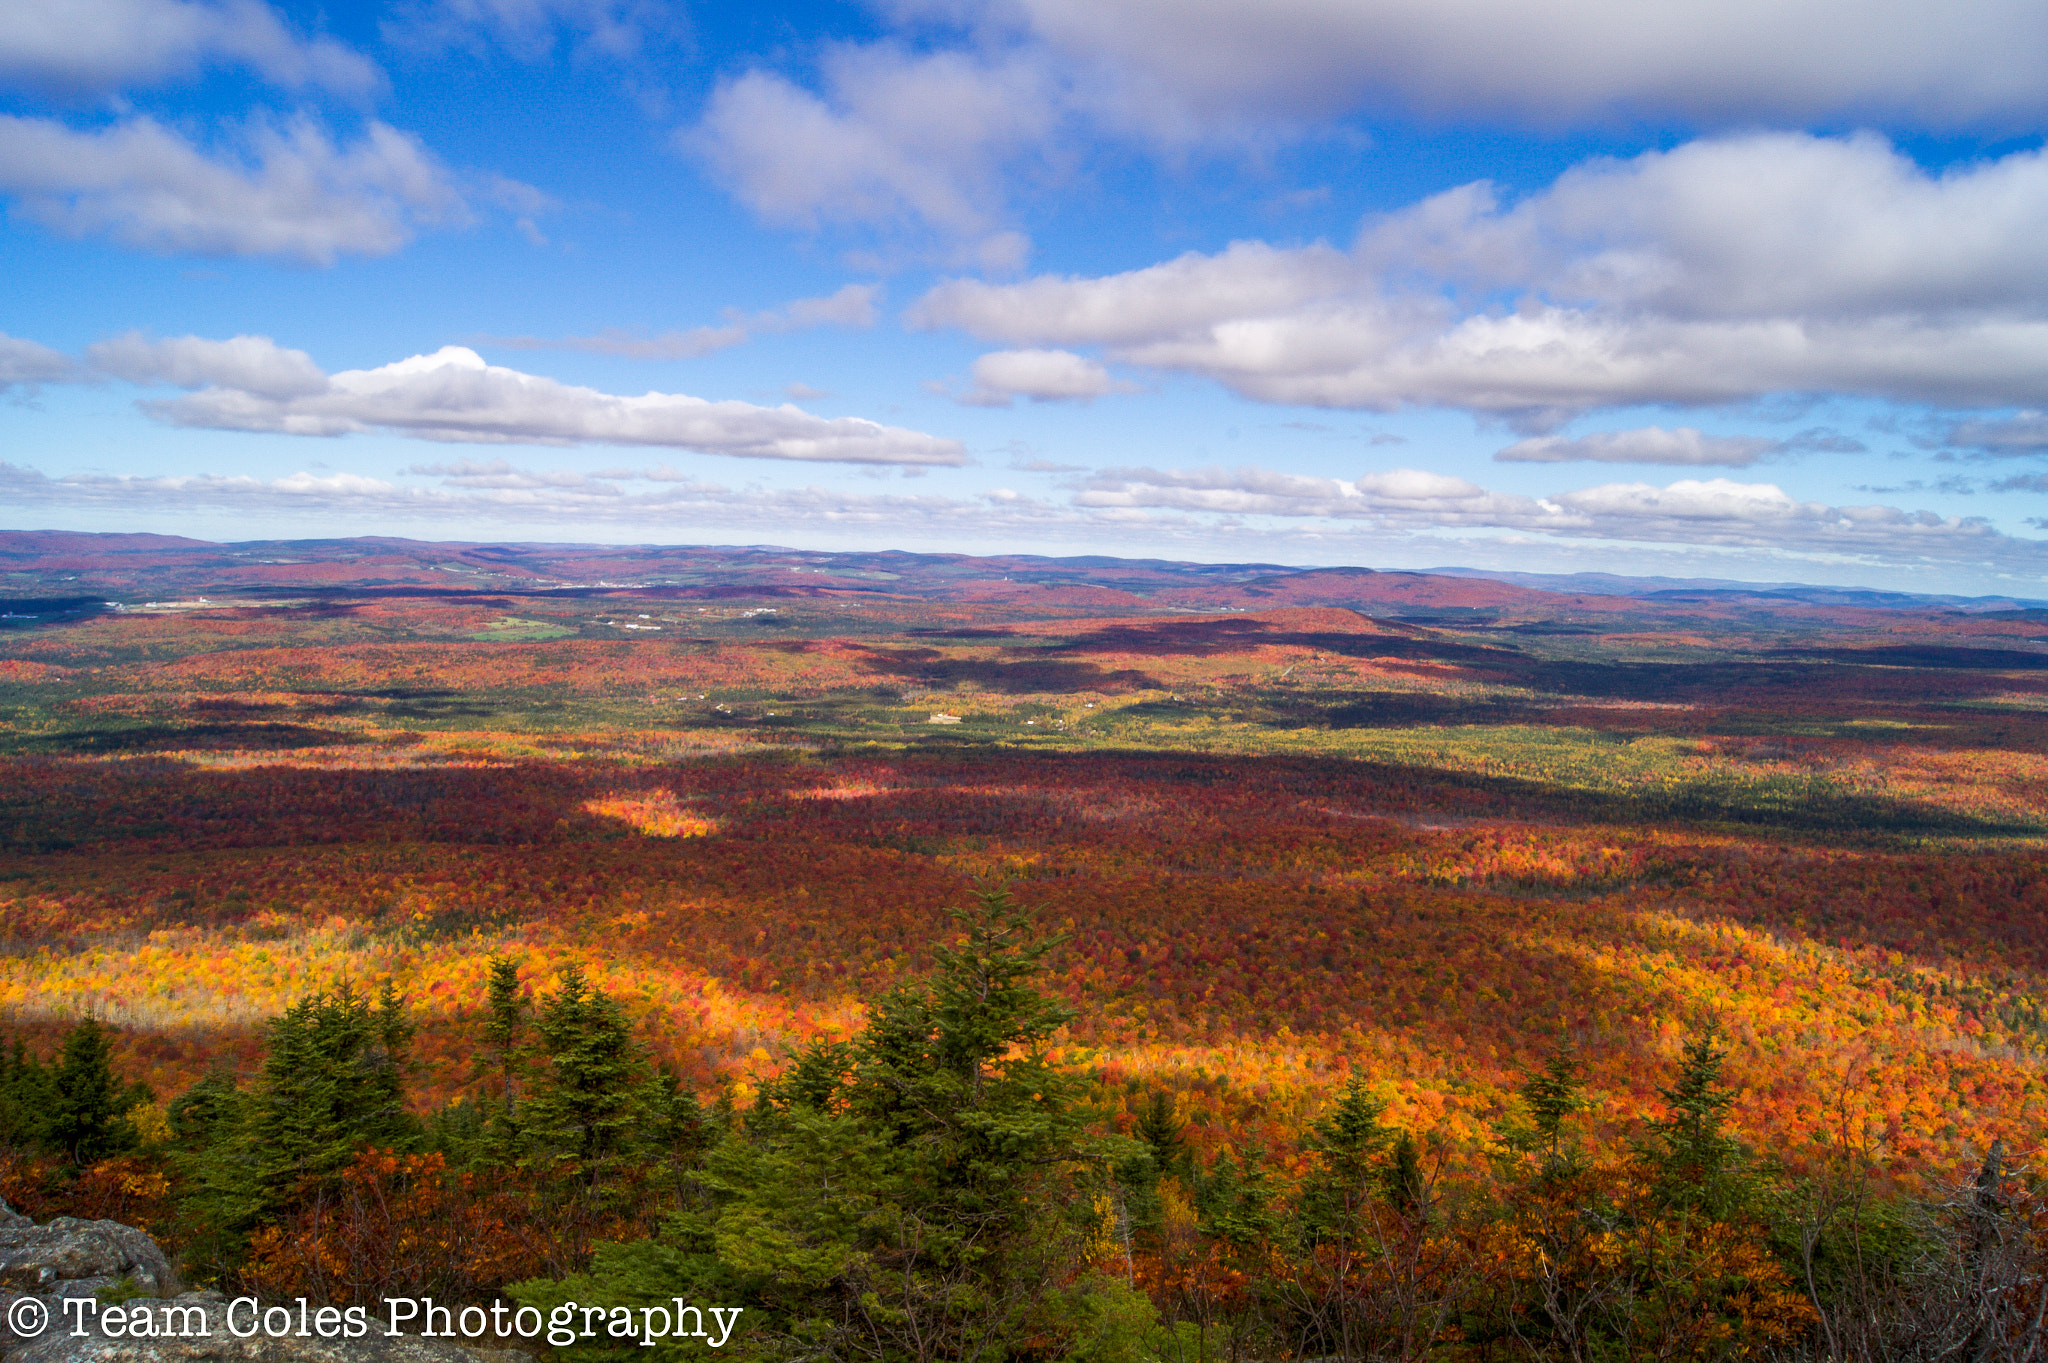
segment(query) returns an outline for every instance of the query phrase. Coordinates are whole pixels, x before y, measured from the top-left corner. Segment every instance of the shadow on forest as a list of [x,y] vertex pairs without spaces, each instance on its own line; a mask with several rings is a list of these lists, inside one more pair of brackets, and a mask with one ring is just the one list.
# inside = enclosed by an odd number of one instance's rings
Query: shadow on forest
[[[1842,793],[1819,781],[1707,784],[1651,791],[1595,791],[1527,778],[1451,772],[1419,764],[1315,757],[1254,757],[1149,751],[1034,752],[950,742],[894,753],[898,790],[829,803],[832,811],[872,810],[882,832],[904,832],[891,806],[908,799],[932,811],[936,835],[1007,833],[1020,809],[1090,800],[1090,792],[1146,786],[1219,788],[1232,814],[1278,825],[1323,820],[1334,805],[1350,816],[1674,827],[1798,840],[1823,837],[1837,845],[1892,846],[1927,837],[2000,839],[2041,835],[2037,825],[1976,817],[1909,801]],[[406,841],[466,844],[588,841],[602,828],[581,807],[595,791],[640,785],[721,791],[730,800],[765,797],[760,816],[735,818],[724,839],[785,841],[789,829],[783,795],[797,775],[785,761],[706,760],[628,774],[616,768],[533,761],[490,770],[365,769],[217,772],[173,762],[40,768],[16,798],[0,799],[0,846],[17,851],[61,851],[166,834],[165,817],[177,819],[181,846]],[[198,728],[132,730],[130,753],[190,744]],[[266,736],[282,748],[337,736],[273,725]],[[948,786],[1000,786],[1015,793],[984,808]]]
[[0,598],[0,631],[33,630],[75,624],[107,612],[110,608],[105,599],[89,597],[61,597],[57,598]]
[[879,672],[910,679],[927,686],[941,687],[965,682],[1007,694],[1087,691],[1112,692],[1158,688],[1162,684],[1136,669],[1109,670],[1091,663],[1044,657],[1045,650],[1030,650],[1030,656],[1016,661],[984,659],[951,659],[929,649],[895,650],[871,647],[865,651],[868,664]]
[[[1673,825],[1750,833],[1827,834],[1835,838],[1873,837],[1880,840],[1929,836],[2004,838],[2041,836],[2041,825],[1971,816],[1912,801],[1856,795],[1832,790],[1819,781],[1785,781],[1762,787],[1729,782],[1721,786],[1703,782],[1656,792],[1595,791],[1527,778],[1452,772],[1421,765],[1372,761],[1317,760],[1298,769],[1331,773],[1336,790],[1362,780],[1381,790],[1406,790],[1411,797],[1392,804],[1391,812],[1467,812],[1482,816],[1623,825]],[[1216,780],[1237,779],[1229,771],[1283,759],[1217,758]]]
[[27,755],[164,752],[196,748],[229,751],[270,751],[319,747],[354,746],[370,741],[361,735],[284,722],[155,724],[109,726],[41,733],[0,735],[1,750]]
[[1920,645],[1892,645],[1888,646],[1832,648],[1800,651],[1826,657],[1839,663],[1918,669],[2016,671],[2048,670],[2048,653],[1996,648]]

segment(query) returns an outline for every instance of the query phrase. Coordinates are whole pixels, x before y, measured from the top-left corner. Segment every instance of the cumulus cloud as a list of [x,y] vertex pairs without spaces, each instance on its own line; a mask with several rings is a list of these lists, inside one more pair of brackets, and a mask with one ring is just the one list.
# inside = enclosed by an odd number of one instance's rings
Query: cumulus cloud
[[249,129],[247,157],[210,156],[171,130],[143,116],[97,131],[76,131],[52,119],[0,116],[0,191],[15,196],[17,212],[67,236],[106,234],[138,249],[220,256],[271,256],[310,265],[329,265],[343,255],[387,255],[407,243],[418,228],[467,221],[468,211],[444,166],[413,137],[374,120],[353,145],[338,145],[316,126],[303,121],[281,128],[258,122]]
[[2048,569],[2048,544],[2005,536],[1982,517],[1947,517],[1884,506],[1841,507],[1795,499],[1775,485],[1725,479],[1681,480],[1662,487],[1644,483],[1612,483],[1535,498],[1490,491],[1459,478],[1411,468],[1373,473],[1352,480],[1303,477],[1253,468],[1162,471],[1141,468],[1106,470],[1085,482],[1074,498],[1079,506],[1362,521],[1389,531],[1496,530],[1570,539],[1689,545],[1847,556],[1897,562],[1927,559],[2020,565],[2035,573]]
[[2029,240],[2048,207],[2048,157],[2037,149],[1931,176],[1875,134],[1830,139],[1789,132],[1697,141],[1625,160],[1598,158],[1566,172],[1547,191],[1508,205],[1485,183],[1461,186],[1367,227],[1356,252],[1366,265],[1417,271],[1477,288],[1542,286],[1554,298],[1580,303],[1646,308],[1679,320],[1746,319],[1767,316],[1874,317],[2006,309],[2016,292],[2037,304],[2048,297],[2048,262]]
[[1945,444],[1998,455],[2026,455],[2048,453],[2048,414],[2029,409],[2002,419],[1971,420],[1955,423],[1947,432]]
[[387,41],[415,47],[474,47],[488,42],[522,60],[536,61],[551,57],[560,46],[617,59],[637,58],[652,38],[674,37],[682,24],[675,10],[654,0],[431,0],[399,4],[381,27]]
[[38,343],[0,333],[0,394],[16,388],[33,389],[40,384],[70,381],[80,377],[78,367],[69,357]]
[[1159,508],[1240,516],[1322,517],[1371,521],[1390,526],[1498,525],[1526,519],[1529,499],[1495,494],[1457,477],[1409,468],[1367,474],[1353,480],[1301,476],[1251,467],[1161,471],[1148,468],[1106,469],[1086,480],[1074,498],[1076,505],[1098,508]]
[[1774,485],[1710,479],[1669,484],[1613,483],[1536,498],[1494,492],[1454,477],[1414,468],[1371,472],[1354,479],[1311,478],[1254,468],[1193,470],[1115,469],[1082,480],[1066,506],[1000,488],[972,497],[857,494],[816,487],[732,489],[664,465],[581,471],[520,467],[500,458],[416,465],[394,480],[343,473],[296,473],[283,477],[48,475],[0,462],[0,499],[17,506],[68,506],[129,514],[192,510],[319,518],[329,525],[349,516],[661,528],[750,526],[775,534],[799,523],[812,533],[842,528],[871,542],[877,533],[984,545],[1009,537],[1102,545],[1126,534],[1148,543],[1259,545],[1295,555],[1318,544],[1354,562],[1361,548],[1434,543],[1427,555],[1525,553],[1532,536],[1569,555],[1614,545],[1607,553],[1757,551],[1794,560],[1937,568],[2048,580],[2048,542],[2003,535],[1985,522],[1880,506],[1840,507],[1797,500]]
[[729,529],[743,525],[777,536],[799,523],[814,533],[838,528],[870,538],[877,533],[912,534],[926,541],[951,534],[970,541],[994,534],[1085,533],[1086,527],[1071,511],[1013,494],[1003,498],[857,494],[816,487],[734,489],[662,468],[613,470],[590,474],[527,470],[494,461],[417,468],[408,474],[433,480],[426,484],[335,473],[300,472],[276,479],[216,475],[136,476],[81,474],[52,477],[32,468],[0,462],[0,499],[11,505],[79,507],[106,513],[225,512],[238,515],[316,518],[329,526],[340,518],[413,519],[434,523],[473,519],[532,524]]
[[317,88],[344,94],[365,94],[380,85],[379,71],[363,57],[329,38],[303,39],[292,33],[272,8],[258,0],[11,0],[0,8],[0,85],[65,96],[99,95],[196,75],[208,67],[233,66],[248,69],[272,84],[291,89]]
[[884,44],[834,49],[823,61],[822,93],[807,89],[778,74],[754,69],[719,84],[699,122],[677,136],[681,148],[701,157],[747,206],[766,220],[811,229],[830,223],[924,228],[949,239],[982,238],[988,265],[1019,258],[1017,234],[996,230],[1003,197],[1000,171],[1021,153],[1041,146],[1058,120],[1050,75],[1028,56],[990,60],[965,52],[914,53]]
[[970,406],[1008,407],[1017,396],[1036,402],[1086,402],[1111,393],[1136,391],[1136,385],[1114,379],[1100,363],[1064,350],[1029,349],[993,352],[978,357],[971,369],[973,387],[955,399]]
[[1553,435],[1522,440],[1494,454],[1499,462],[1596,462],[1683,465],[1747,466],[1783,447],[1783,442],[1757,437],[1710,437],[1691,427],[1668,429],[1653,426],[1629,430],[1598,432],[1572,438]]
[[258,336],[213,343],[191,338],[155,343],[124,337],[95,356],[130,377],[204,387],[180,398],[144,400],[142,410],[163,423],[185,427],[331,437],[377,430],[440,442],[560,445],[595,444],[662,447],[748,458],[889,465],[957,465],[966,462],[959,442],[856,418],[823,419],[790,405],[770,407],[657,392],[624,397],[488,364],[473,351],[457,346],[379,367],[320,376],[307,358]]
[[1710,6],[1648,7],[1621,0],[1272,0],[1252,7],[1230,0],[1023,0],[961,5],[960,0],[898,0],[897,10],[1011,25],[1012,34],[1060,53],[1134,122],[1163,128],[1228,126],[1249,119],[1319,120],[1393,104],[1442,117],[1515,117],[1543,126],[1624,116],[1747,124],[1856,118],[2032,126],[2048,106],[2040,75],[2048,47],[2048,14],[2027,0],[1973,0],[1937,8],[1902,0],[1737,0]]
[[2048,405],[2048,259],[2033,244],[2048,210],[2048,158],[2036,150],[1933,177],[1874,137],[1748,135],[1578,167],[1541,194],[1507,206],[1488,185],[1465,186],[1368,225],[1350,252],[1322,245],[1285,249],[1250,241],[1103,278],[1046,276],[1007,284],[957,278],[937,285],[911,308],[908,322],[1017,346],[1101,345],[1113,361],[1209,376],[1256,401],[1383,410],[1409,405],[1452,407],[1506,419],[1530,435],[1549,432],[1581,412],[1646,404],[1711,405],[1787,393],[1838,393],[1959,408]]
[[94,368],[111,376],[139,384],[164,383],[187,388],[214,386],[238,390],[267,399],[284,400],[326,392],[329,379],[306,352],[281,348],[269,337],[242,335],[223,341],[192,336],[155,340],[138,331],[88,346],[85,356]]
[[880,285],[850,283],[829,296],[796,299],[780,308],[749,314],[729,309],[723,324],[670,331],[652,336],[612,327],[593,335],[552,339],[525,336],[482,338],[481,343],[517,349],[559,348],[627,358],[670,360],[697,358],[744,343],[757,335],[778,334],[828,325],[864,328],[874,325]]

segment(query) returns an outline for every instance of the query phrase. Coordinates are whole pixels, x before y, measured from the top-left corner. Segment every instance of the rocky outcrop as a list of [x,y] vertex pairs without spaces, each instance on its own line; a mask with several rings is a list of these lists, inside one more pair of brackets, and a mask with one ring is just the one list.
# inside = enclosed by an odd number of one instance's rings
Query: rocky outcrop
[[154,1296],[176,1290],[175,1273],[155,1240],[139,1229],[111,1221],[88,1221],[66,1217],[38,1226],[0,1201],[0,1290],[12,1295],[53,1293],[68,1286],[72,1294],[89,1293],[127,1278],[134,1288]]
[[408,1336],[387,1338],[374,1327],[361,1338],[322,1337],[318,1328],[300,1332],[296,1307],[285,1315],[285,1328],[274,1334],[261,1328],[262,1314],[246,1297],[233,1301],[215,1291],[181,1291],[165,1253],[147,1233],[117,1222],[58,1218],[40,1227],[0,1201],[0,1363],[533,1363],[525,1352],[466,1348],[452,1342]]

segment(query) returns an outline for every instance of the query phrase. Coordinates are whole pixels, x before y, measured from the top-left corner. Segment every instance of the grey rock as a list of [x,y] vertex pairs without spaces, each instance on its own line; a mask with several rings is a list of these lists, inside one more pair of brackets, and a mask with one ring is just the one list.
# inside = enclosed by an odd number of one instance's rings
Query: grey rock
[[124,1261],[118,1274],[135,1279],[138,1285],[153,1293],[166,1293],[175,1290],[178,1284],[168,1258],[151,1236],[137,1228],[109,1220],[83,1221],[72,1218],[56,1218],[45,1229],[104,1236],[116,1245]]
[[[146,1298],[124,1303],[116,1314],[104,1306],[74,1308],[39,1338],[6,1349],[4,1363],[534,1363],[523,1351],[470,1349],[445,1340],[412,1337],[386,1338],[374,1317],[364,1338],[323,1338],[299,1335],[296,1309],[288,1333],[274,1339],[255,1327],[257,1318],[245,1300],[238,1306],[217,1292],[189,1292],[170,1299]],[[229,1327],[231,1310],[234,1326],[253,1336],[238,1339]],[[136,1338],[138,1324],[149,1331]]]
[[[534,1363],[532,1356],[520,1350],[472,1349],[450,1341],[412,1337],[386,1338],[373,1317],[362,1338],[300,1336],[295,1309],[290,1332],[274,1339],[257,1328],[246,1298],[239,1307],[222,1293],[209,1290],[170,1295],[178,1288],[174,1272],[162,1250],[146,1232],[117,1222],[58,1218],[41,1227],[0,1202],[0,1363]],[[31,1297],[46,1314],[47,1327],[31,1335],[16,1333],[13,1306]],[[149,1293],[121,1303],[100,1302],[97,1292],[116,1285]],[[228,1325],[231,1308],[235,1325],[252,1335],[238,1339]]]
[[146,1291],[161,1292],[176,1288],[175,1278],[167,1258],[153,1239],[141,1230],[115,1222],[57,1218],[41,1228],[19,1217],[0,1225],[0,1288],[39,1294],[53,1292],[60,1282],[99,1277],[130,1277]]
[[60,1301],[66,1299],[96,1297],[100,1290],[118,1285],[122,1280],[108,1275],[100,1275],[92,1277],[68,1280],[58,1283],[48,1297]]

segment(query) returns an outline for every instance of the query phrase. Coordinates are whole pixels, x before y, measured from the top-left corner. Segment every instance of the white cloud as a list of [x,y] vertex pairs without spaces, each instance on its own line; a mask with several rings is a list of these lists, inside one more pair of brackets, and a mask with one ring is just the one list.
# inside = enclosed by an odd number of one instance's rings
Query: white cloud
[[272,84],[293,89],[318,88],[345,94],[369,93],[382,82],[376,68],[363,57],[330,39],[303,40],[292,33],[270,6],[255,0],[11,0],[0,8],[0,85],[70,96],[114,93],[123,89],[195,76],[208,67],[237,66],[251,70]]
[[0,463],[0,501],[23,507],[73,507],[130,519],[204,511],[249,518],[303,518],[329,526],[393,521],[631,527],[633,533],[752,529],[781,542],[842,532],[872,546],[881,535],[926,546],[946,541],[966,547],[1062,540],[1084,545],[1178,543],[1241,556],[1249,549],[1298,561],[1357,562],[1363,553],[1418,564],[1487,559],[1526,566],[1537,543],[1549,554],[1629,570],[1614,554],[1677,556],[1699,567],[1742,561],[1753,573],[1760,554],[1810,576],[1815,562],[1865,578],[1910,567],[1956,583],[1992,577],[2048,582],[2048,542],[2005,536],[1985,523],[1881,506],[1839,507],[1799,501],[1773,485],[1714,480],[1608,484],[1535,499],[1498,493],[1429,470],[1390,470],[1350,480],[1309,478],[1254,468],[1177,471],[1113,469],[1086,480],[1065,507],[1002,488],[973,497],[864,495],[817,487],[731,489],[663,466],[586,472],[521,468],[501,459],[414,466],[396,481],[345,473],[298,473],[272,480],[223,476],[123,477],[85,473],[52,478],[34,469]]
[[1076,505],[1095,508],[1159,508],[1240,516],[1319,517],[1371,521],[1384,526],[1492,526],[1529,519],[1530,499],[1494,494],[1463,479],[1421,470],[1401,469],[1371,473],[1354,480],[1299,476],[1251,467],[1161,471],[1145,468],[1104,470],[1086,480],[1074,498]]
[[1115,361],[1210,376],[1248,398],[1279,403],[1386,410],[1408,405],[1462,408],[1542,433],[1587,410],[1648,404],[1709,405],[1784,393],[1837,393],[1948,406],[2048,405],[2048,259],[2034,243],[2048,214],[2048,156],[2030,152],[1931,177],[1877,139],[1757,134],[1586,165],[1518,205],[1502,206],[1487,185],[1466,186],[1369,225],[1350,253],[1319,245],[1284,250],[1253,241],[1103,278],[1045,277],[1006,284],[957,279],[939,284],[909,310],[911,325],[957,327],[982,339],[1020,346],[1102,345]]
[[478,338],[478,344],[519,350],[560,349],[632,359],[674,360],[698,358],[745,343],[752,335],[746,327],[734,323],[721,326],[701,326],[683,330],[670,330],[652,336],[622,328],[606,328],[594,334],[553,339],[528,336]]
[[1556,301],[1642,308],[1683,320],[1814,316],[1840,319],[2006,310],[2016,295],[2036,305],[2048,300],[2048,261],[2031,240],[2048,212],[2048,157],[2036,149],[1930,176],[1879,137],[1765,134],[1694,142],[1625,160],[1595,159],[1570,170],[1545,192],[1504,207],[1489,184],[1467,184],[1368,227],[1357,247],[1362,264],[1411,271],[1477,288],[1542,288]]
[[594,335],[553,339],[526,337],[483,337],[479,343],[518,349],[558,348],[629,358],[669,360],[696,358],[738,345],[762,334],[777,334],[830,325],[864,328],[874,325],[880,285],[848,284],[829,296],[796,299],[780,308],[751,314],[728,309],[724,325],[699,327],[649,336],[619,328],[608,328]]
[[413,0],[395,7],[394,17],[381,25],[386,40],[405,45],[428,47],[475,46],[487,40],[522,60],[538,61],[552,56],[565,36],[573,49],[623,60],[639,56],[651,38],[674,37],[685,25],[679,10],[652,0]]
[[2048,414],[2035,410],[2027,410],[2002,419],[1973,420],[1956,423],[1947,431],[1946,444],[2001,455],[2026,455],[2048,453]]
[[[176,426],[333,437],[375,430],[442,442],[666,447],[745,458],[893,465],[957,465],[966,462],[959,442],[856,418],[821,419],[789,404],[773,408],[657,392],[622,397],[488,364],[469,349],[454,346],[373,369],[336,372],[318,389],[281,393],[276,379],[295,352],[279,350],[262,338],[239,338],[208,351],[188,338],[173,352],[144,351],[135,373],[212,385],[183,397],[140,404],[152,417]],[[245,376],[265,388],[236,387],[234,364],[246,363]]]
[[1056,121],[1054,94],[1045,71],[1028,58],[985,60],[967,53],[913,54],[885,44],[834,49],[823,62],[822,95],[769,71],[752,70],[718,85],[699,124],[679,134],[679,146],[702,157],[750,209],[769,221],[813,229],[827,223],[920,227],[950,238],[984,237],[994,259],[1018,258],[1016,233],[995,231],[1003,197],[1000,173],[1009,161],[1046,141]]
[[0,394],[18,386],[31,389],[40,384],[72,381],[79,377],[78,367],[69,357],[38,343],[0,333]]
[[1136,391],[1136,385],[1114,379],[1100,363],[1065,350],[1032,349],[992,352],[978,357],[971,368],[973,388],[956,399],[968,405],[1006,407],[1018,396],[1037,402],[1064,401],[1084,403],[1111,393]]
[[1341,0],[1002,0],[1002,4],[899,0],[898,10],[1009,24],[1090,75],[1100,99],[1155,127],[1230,125],[1249,119],[1311,121],[1394,105],[1449,119],[1512,117],[1542,125],[1630,116],[1711,124],[1868,119],[2034,126],[2048,106],[2041,74],[2048,55],[2048,12],[2030,0],[1968,0],[1936,7],[1910,0],[1732,0],[1714,5],[1648,6],[1625,0]]
[[306,352],[281,348],[269,337],[242,335],[224,341],[188,336],[154,341],[138,331],[88,346],[85,357],[99,371],[136,384],[164,383],[187,388],[220,386],[271,399],[288,399],[326,392],[329,380]]
[[1781,442],[1759,437],[1710,437],[1691,427],[1668,429],[1654,426],[1629,430],[1597,432],[1578,437],[1546,436],[1522,440],[1494,454],[1499,462],[1594,462],[1685,465],[1747,466],[1783,447]]
[[222,256],[273,256],[312,265],[329,265],[342,255],[385,255],[402,247],[419,227],[466,221],[467,208],[443,166],[413,137],[376,121],[351,146],[340,146],[303,120],[282,129],[259,123],[248,131],[249,160],[210,157],[177,134],[144,116],[89,133],[47,119],[0,116],[0,191],[15,195],[17,212],[66,235],[106,234],[143,250]]
[[1794,499],[1776,485],[1716,479],[1678,481],[1664,487],[1641,483],[1613,483],[1536,498],[1490,491],[1458,478],[1411,468],[1368,474],[1354,480],[1310,478],[1253,468],[1189,470],[1109,469],[1087,480],[1075,497],[1076,506],[1120,510],[1161,509],[1195,513],[1361,521],[1385,531],[1488,530],[1533,534],[1560,540],[1607,540],[1847,556],[1894,563],[1928,560],[2005,564],[2036,573],[2048,571],[2048,543],[2004,536],[1983,518],[1958,518],[1881,506],[1840,507]]
[[436,480],[430,485],[338,474],[297,473],[274,480],[213,475],[155,477],[84,474],[50,477],[35,469],[0,462],[0,500],[12,505],[87,508],[100,515],[206,511],[248,516],[307,517],[329,526],[351,516],[382,525],[398,518],[443,525],[460,519],[564,526],[616,526],[669,531],[688,526],[724,533],[741,526],[782,539],[799,526],[808,534],[839,529],[864,536],[899,533],[923,542],[948,534],[968,543],[991,534],[1080,533],[1086,530],[1074,514],[1032,499],[853,494],[818,487],[733,489],[661,468],[587,474],[523,470],[498,461],[418,468],[411,474]]

